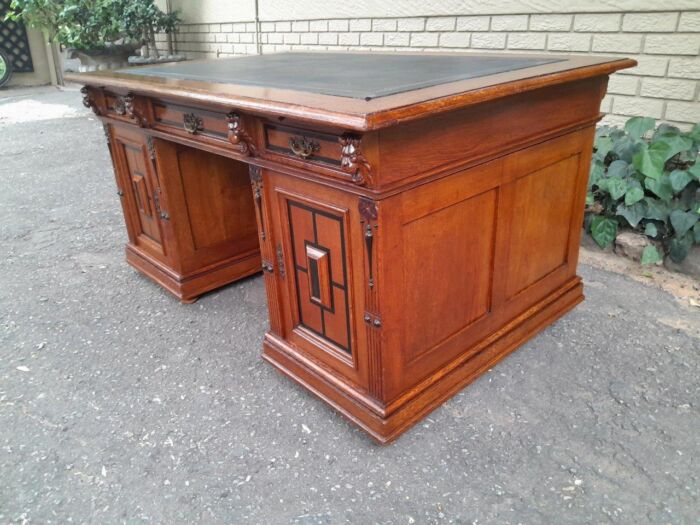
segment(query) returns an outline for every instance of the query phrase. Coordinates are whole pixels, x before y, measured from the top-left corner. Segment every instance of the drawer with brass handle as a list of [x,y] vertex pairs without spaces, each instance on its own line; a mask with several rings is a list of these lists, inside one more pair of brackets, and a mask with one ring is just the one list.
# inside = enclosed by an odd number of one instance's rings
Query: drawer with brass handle
[[188,136],[194,136],[221,141],[227,141],[228,133],[226,114],[202,109],[196,109],[165,102],[156,101],[153,105],[154,117],[153,129],[184,132]]
[[264,124],[265,147],[266,151],[279,154],[302,161],[317,163],[337,169],[341,167],[341,147],[338,135],[333,134],[274,124]]

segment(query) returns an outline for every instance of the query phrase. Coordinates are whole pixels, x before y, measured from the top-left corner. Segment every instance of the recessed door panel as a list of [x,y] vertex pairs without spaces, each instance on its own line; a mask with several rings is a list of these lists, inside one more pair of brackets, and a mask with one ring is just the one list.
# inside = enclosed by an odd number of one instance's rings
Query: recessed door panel
[[113,131],[114,143],[113,153],[115,157],[114,162],[119,187],[122,194],[124,212],[131,243],[139,247],[158,259],[164,260],[166,255],[163,239],[164,233],[160,215],[160,188],[157,175],[147,147],[145,135],[130,129],[115,126]]
[[[293,272],[296,295],[296,314],[298,326],[310,331],[338,349],[351,356],[352,346],[349,334],[349,299],[346,287],[346,249],[345,216],[321,206],[287,198],[285,204],[290,233],[290,244],[295,265]],[[334,260],[339,261],[334,265],[330,262]]]
[[513,201],[511,212],[511,225],[506,277],[506,298],[510,299],[555,270],[566,264],[569,245],[569,239],[578,172],[579,155],[574,155],[514,180],[512,189]]
[[441,342],[463,330],[488,313],[490,306],[490,297],[493,253],[494,249],[497,190],[490,190],[429,214],[404,225],[403,230],[404,258],[403,262],[404,274],[402,296],[403,313],[403,341],[405,357],[409,362],[436,349]]

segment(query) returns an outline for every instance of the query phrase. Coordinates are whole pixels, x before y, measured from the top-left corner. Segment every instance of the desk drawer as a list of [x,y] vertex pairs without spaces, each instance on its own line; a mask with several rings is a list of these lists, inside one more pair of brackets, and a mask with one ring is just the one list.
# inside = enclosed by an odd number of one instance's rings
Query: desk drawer
[[154,128],[166,131],[176,131],[186,135],[196,135],[227,142],[228,132],[226,114],[202,109],[190,108],[173,104],[153,101]]
[[321,132],[273,124],[264,124],[265,147],[267,151],[284,155],[301,161],[315,163],[334,168],[341,168],[341,146],[339,136]]

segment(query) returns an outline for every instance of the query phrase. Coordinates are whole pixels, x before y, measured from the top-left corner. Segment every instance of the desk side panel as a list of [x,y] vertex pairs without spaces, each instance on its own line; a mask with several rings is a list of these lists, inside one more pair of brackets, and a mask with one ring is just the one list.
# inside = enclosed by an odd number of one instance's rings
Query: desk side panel
[[379,187],[389,188],[428,177],[446,169],[477,163],[578,128],[589,125],[598,120],[600,103],[607,85],[607,77],[595,77],[590,79],[553,86],[530,92],[513,95],[461,110],[426,118],[380,131],[379,138],[379,152],[381,163]]
[[427,388],[440,388],[438,383],[447,368],[464,364],[485,347],[486,341],[512,329],[535,313],[528,311],[540,303],[544,309],[548,300],[575,281],[578,247],[594,127],[589,127],[409,190],[384,202],[382,206],[387,241],[384,258],[382,312],[386,342],[382,355],[385,373],[384,398],[389,413],[412,396]]

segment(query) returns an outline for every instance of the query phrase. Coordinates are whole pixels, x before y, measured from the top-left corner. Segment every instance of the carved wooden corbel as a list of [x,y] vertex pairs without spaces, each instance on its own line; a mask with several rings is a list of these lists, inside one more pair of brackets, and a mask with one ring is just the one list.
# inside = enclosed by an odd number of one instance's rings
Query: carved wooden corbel
[[253,156],[257,155],[256,147],[252,138],[243,127],[241,116],[234,112],[231,112],[227,114],[226,118],[228,126],[228,140],[233,144],[237,146],[242,154],[248,156]]
[[85,107],[92,110],[95,115],[101,116],[102,112],[98,105],[96,103],[93,95],[91,91],[87,86],[83,86],[80,90],[83,97],[82,102]]
[[344,134],[339,139],[341,146],[341,169],[351,175],[351,179],[355,184],[362,185],[370,184],[372,181],[373,170],[371,165],[364,155],[361,148],[361,137],[350,134]]
[[144,116],[135,106],[135,99],[134,94],[130,93],[123,97],[119,97],[124,106],[125,114],[131,119],[140,127],[145,128],[149,127],[148,120]]
[[364,226],[364,235],[368,269],[368,287],[373,290],[375,284],[374,275],[373,244],[374,246],[374,231],[377,227],[378,211],[376,202],[366,197],[360,197],[358,205],[358,209],[361,220]]
[[259,232],[262,241],[266,240],[266,232],[264,220],[262,199],[263,187],[263,181],[261,169],[259,166],[251,165],[249,167],[249,176],[253,191],[255,206],[258,216]]

